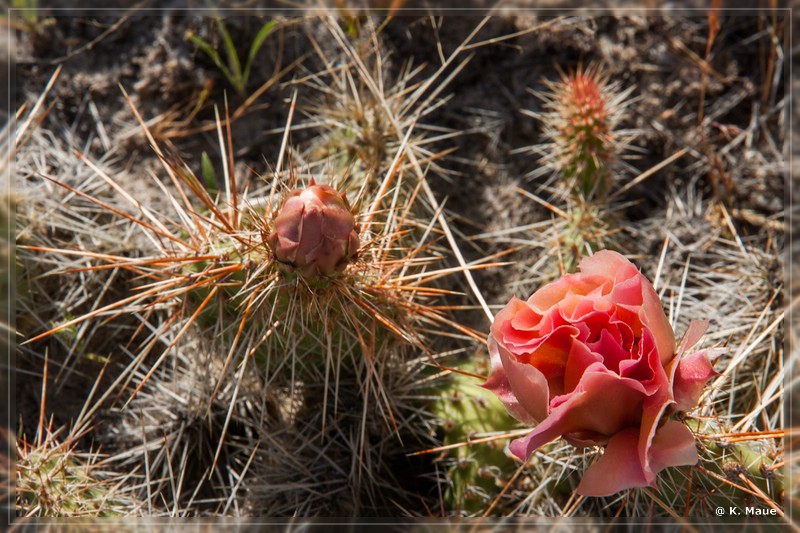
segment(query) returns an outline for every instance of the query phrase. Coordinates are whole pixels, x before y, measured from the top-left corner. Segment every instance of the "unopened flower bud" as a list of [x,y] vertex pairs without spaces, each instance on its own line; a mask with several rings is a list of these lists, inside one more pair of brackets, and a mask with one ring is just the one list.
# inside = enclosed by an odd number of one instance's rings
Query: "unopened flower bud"
[[274,227],[269,237],[269,244],[276,260],[289,266],[304,276],[316,276],[327,275],[343,270],[356,253],[360,245],[358,234],[359,229],[346,198],[328,185],[317,185],[312,182],[311,186],[301,189],[296,189],[289,193],[274,222]]

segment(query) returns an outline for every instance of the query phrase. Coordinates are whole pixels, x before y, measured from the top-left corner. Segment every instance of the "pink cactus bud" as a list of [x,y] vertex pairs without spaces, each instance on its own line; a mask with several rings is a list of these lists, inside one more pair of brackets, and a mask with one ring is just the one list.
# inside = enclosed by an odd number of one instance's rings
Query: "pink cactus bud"
[[358,234],[359,229],[345,196],[328,185],[317,185],[312,181],[311,185],[303,189],[296,189],[289,193],[274,222],[274,227],[269,237],[269,244],[276,260],[291,267],[303,276],[309,277],[327,275],[343,270],[356,253],[360,245]]

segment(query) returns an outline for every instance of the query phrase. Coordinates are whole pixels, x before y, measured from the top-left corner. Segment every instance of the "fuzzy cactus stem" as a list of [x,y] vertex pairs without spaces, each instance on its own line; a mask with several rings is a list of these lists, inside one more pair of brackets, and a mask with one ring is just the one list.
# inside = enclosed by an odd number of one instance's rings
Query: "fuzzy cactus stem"
[[585,200],[605,198],[611,183],[614,167],[622,153],[628,146],[630,132],[618,128],[627,107],[632,87],[621,91],[619,83],[610,81],[610,75],[598,65],[593,64],[586,67],[580,66],[570,74],[561,73],[560,81],[546,81],[547,92],[535,93],[544,103],[544,111],[533,115],[542,121],[546,143],[538,148],[544,155],[542,161],[545,167],[557,171],[571,186],[574,193]]

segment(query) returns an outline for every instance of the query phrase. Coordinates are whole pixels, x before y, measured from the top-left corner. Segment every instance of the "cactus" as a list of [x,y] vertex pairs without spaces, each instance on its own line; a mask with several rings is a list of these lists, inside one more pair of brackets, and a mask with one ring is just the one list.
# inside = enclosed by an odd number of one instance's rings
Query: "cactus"
[[727,509],[732,506],[739,509],[752,506],[767,508],[767,501],[782,506],[785,488],[779,454],[770,439],[769,432],[760,440],[758,434],[749,435],[745,438],[711,438],[710,435],[720,435],[725,433],[715,421],[702,419],[688,419],[687,423],[700,437],[701,461],[697,467],[704,471],[692,474],[691,492],[687,479],[674,483],[661,483],[662,494],[677,502],[675,507],[689,509],[692,516],[714,516],[714,509],[721,507]]
[[580,66],[568,75],[559,69],[560,79],[556,81],[545,80],[546,91],[533,92],[544,104],[540,112],[522,111],[540,122],[544,143],[525,149],[540,154],[540,167],[529,175],[534,178],[550,173],[559,179],[555,182],[556,198],[544,199],[524,190],[520,193],[546,207],[557,216],[544,233],[538,232],[530,245],[535,248],[545,248],[547,267],[540,267],[545,260],[540,252],[528,255],[535,258],[536,265],[530,287],[534,288],[558,278],[561,274],[574,272],[581,259],[602,248],[624,249],[617,236],[618,208],[609,201],[608,193],[617,172],[628,167],[621,159],[637,131],[619,128],[634,87],[622,89],[620,83],[611,81],[608,73],[595,63],[586,67]]
[[[465,444],[452,449],[443,461],[447,468],[447,485],[444,491],[444,498],[448,509],[457,514],[474,515],[486,510],[508,481],[516,468],[514,460],[505,453],[507,439],[501,438],[475,444],[465,445],[478,434],[508,431],[516,426],[516,421],[509,417],[505,409],[493,394],[480,387],[480,381],[474,377],[454,372],[450,377],[437,391],[438,398],[430,407],[431,414],[438,419],[443,435],[442,441],[444,445]],[[459,366],[458,370],[475,373],[477,364],[470,361]]]
[[[46,354],[44,360],[38,424],[32,440],[27,439],[21,416],[16,441],[13,446],[16,452],[16,511],[18,516],[33,517],[87,517],[118,516],[130,511],[134,503],[127,488],[121,488],[123,477],[103,468],[105,462],[97,451],[81,452],[78,448],[79,443],[91,429],[91,420],[93,393],[100,378],[96,382],[79,415],[72,421],[71,426],[53,430],[53,417],[46,423],[46,407],[48,376],[48,358]],[[11,449],[11,434],[2,431],[2,439],[7,440]]]
[[[767,119],[780,116],[781,107],[738,105],[741,83],[781,77],[759,76],[732,59],[711,64],[725,78],[708,90],[721,100],[704,104],[724,123],[696,129],[689,119],[697,103],[693,86],[670,87],[664,64],[690,75],[705,66],[671,45],[696,42],[701,24],[661,21],[645,68],[623,40],[654,28],[624,20],[524,19],[486,18],[472,32],[464,21],[359,17],[346,35],[336,17],[289,21],[275,37],[274,76],[265,80],[269,65],[259,65],[260,89],[215,124],[206,121],[226,87],[199,86],[204,70],[192,68],[192,51],[171,19],[158,31],[158,46],[133,49],[136,100],[154,116],[141,120],[152,155],[108,94],[83,96],[70,85],[16,113],[20,129],[8,138],[20,187],[16,326],[20,329],[18,392],[26,396],[46,354],[57,363],[58,421],[72,420],[72,396],[101,372],[95,425],[76,440],[59,433],[35,444],[19,437],[19,511],[26,514],[96,514],[104,501],[108,511],[186,516],[327,516],[456,514],[635,517],[702,515],[710,504],[742,506],[757,488],[779,505],[783,488],[781,446],[768,430],[785,421],[777,406],[785,390],[780,274],[781,218],[769,193],[779,191],[782,137]],[[592,249],[632,248],[649,274],[657,272],[674,327],[694,314],[718,320],[714,341],[740,346],[702,408],[696,431],[703,461],[696,467],[668,469],[656,489],[637,489],[604,500],[573,497],[574,485],[601,450],[582,451],[555,441],[522,466],[503,451],[514,423],[474,377],[438,371],[471,338],[458,320],[485,329],[464,286],[448,276],[508,251],[516,265],[469,286],[488,316],[503,291],[526,292],[515,286],[570,270]],[[594,65],[545,84],[542,174],[552,173],[540,203],[551,211],[516,205],[517,185],[533,190],[539,183],[519,183],[507,155],[519,132],[509,113],[520,99],[519,84],[504,84],[502,98],[487,100],[496,65],[522,64],[549,51],[556,35],[563,61],[591,48],[613,64],[613,78]],[[618,127],[630,93],[616,84],[617,72],[642,81],[649,162],[660,156],[657,143],[685,145],[705,140],[730,169],[742,161],[740,205],[726,213],[705,210],[708,162],[687,148],[685,166],[660,173],[657,192],[629,212],[615,201],[629,133]],[[241,168],[261,169],[278,159],[274,175],[233,179]],[[33,68],[20,91],[21,102],[36,89],[43,71]],[[768,19],[759,19],[758,35],[780,46]],[[283,120],[285,154],[269,152]],[[766,187],[747,196],[748,183],[766,178]],[[417,451],[434,449],[449,444],[436,461]],[[483,251],[468,234],[491,234]],[[107,468],[128,474],[119,483],[108,481]],[[112,455],[109,462],[90,454],[98,445]],[[140,500],[126,505],[113,484]],[[739,24],[725,36],[746,36],[747,24]],[[468,361],[457,369],[486,375]],[[27,424],[33,404],[19,402]],[[456,157],[447,156],[453,138],[459,146]],[[687,227],[667,224],[670,217],[686,220]],[[782,102],[782,90],[762,92]],[[216,127],[218,144],[205,136]],[[740,131],[750,119],[756,130]]]
[[[204,392],[197,400],[203,412],[225,403],[213,433],[213,449],[189,455],[184,469],[221,477],[230,465],[231,443],[237,442],[238,413],[256,397],[262,402],[276,393],[291,400],[297,420],[286,431],[290,442],[318,442],[325,434],[343,438],[337,431],[344,419],[357,423],[346,441],[326,448],[337,457],[323,458],[322,466],[333,462],[354,465],[352,475],[365,480],[353,488],[353,498],[366,498],[383,484],[360,459],[385,456],[383,446],[395,457],[401,442],[425,441],[429,429],[413,425],[413,402],[400,397],[411,385],[394,388],[400,374],[411,373],[424,362],[419,353],[431,354],[430,339],[440,334],[478,335],[453,321],[434,302],[448,291],[430,287],[431,282],[458,270],[435,267],[442,254],[433,243],[432,220],[418,220],[409,205],[382,190],[361,188],[359,205],[370,205],[368,212],[353,213],[344,195],[329,186],[311,182],[306,188],[298,185],[296,172],[276,176],[274,188],[248,192],[248,198],[238,198],[233,176],[223,190],[209,192],[183,161],[164,158],[164,168],[179,190],[168,199],[179,215],[175,218],[140,207],[148,215],[142,219],[119,208],[109,213],[109,202],[77,189],[66,179],[52,182],[146,234],[152,246],[136,259],[80,247],[62,251],[84,259],[75,272],[129,271],[149,284],[100,305],[99,310],[124,317],[132,312],[145,317],[156,341],[140,349],[121,370],[119,395],[124,398],[125,440],[141,441],[138,408],[146,400],[160,396],[159,405],[179,421],[168,442],[170,450],[193,449],[192,434],[179,428],[203,429],[195,410],[158,392],[168,383],[191,383]],[[154,494],[163,489],[177,458],[163,456],[163,435],[157,435],[149,418],[143,450],[159,450],[149,461],[157,473],[142,486]],[[95,319],[96,313],[79,311],[44,332],[29,337],[25,345],[37,349],[45,339],[76,333],[72,328]],[[57,245],[40,246],[34,239],[23,248],[28,255],[59,253]],[[187,370],[199,365],[215,370],[197,378],[186,379]],[[315,486],[302,468],[294,472],[301,489]],[[113,460],[124,467],[131,462],[124,452]],[[122,189],[108,174],[101,174],[114,190]],[[270,199],[253,208],[253,198]],[[291,462],[287,467],[291,472],[299,466]],[[354,401],[342,402],[346,394]]]
[[26,516],[49,517],[95,517],[118,516],[128,512],[125,508],[131,504],[124,498],[120,497],[112,479],[104,479],[98,475],[97,455],[91,454],[79,454],[73,448],[53,440],[38,446],[32,446],[23,440],[17,443],[16,469],[17,473],[16,502],[17,513]]
[[565,179],[574,195],[587,199],[604,199],[611,183],[615,163],[627,146],[631,132],[618,129],[619,124],[625,111],[633,87],[621,91],[619,83],[609,81],[609,75],[595,64],[584,68],[580,66],[568,76],[562,72],[560,81],[545,81],[549,92],[534,93],[543,101],[545,111],[538,113],[527,113],[541,120],[544,129],[543,134],[548,142],[536,148],[542,155],[541,161],[544,168],[558,173]]
[[562,221],[564,227],[563,232],[559,234],[560,258],[559,269],[561,273],[573,273],[583,257],[590,255],[595,251],[605,248],[620,249],[620,245],[616,241],[612,224],[615,217],[609,212],[581,199],[577,199],[570,207],[568,212],[569,218]]
[[[354,41],[347,37],[339,24],[332,20],[325,21],[325,28],[339,45],[331,57],[318,50],[319,58],[325,64],[339,63],[346,66],[321,73],[305,83],[312,89],[310,104],[306,110],[309,121],[297,126],[302,129],[313,128],[316,134],[305,147],[302,157],[312,165],[331,169],[348,189],[358,190],[364,187],[375,190],[384,186],[381,182],[402,161],[405,165],[429,167],[425,172],[448,177],[455,173],[442,163],[454,147],[448,147],[442,142],[462,135],[462,131],[428,123],[426,118],[446,103],[450,96],[441,94],[454,77],[444,68],[427,77],[422,66],[408,59],[395,66],[385,48],[377,19],[366,18],[363,22],[371,31]],[[431,214],[424,202],[413,201],[422,172],[415,172],[412,178],[397,176],[390,183],[400,198],[426,217]],[[456,50],[446,61],[454,61],[459,54]],[[399,152],[402,159],[394,159]],[[467,64],[467,58],[458,69]]]

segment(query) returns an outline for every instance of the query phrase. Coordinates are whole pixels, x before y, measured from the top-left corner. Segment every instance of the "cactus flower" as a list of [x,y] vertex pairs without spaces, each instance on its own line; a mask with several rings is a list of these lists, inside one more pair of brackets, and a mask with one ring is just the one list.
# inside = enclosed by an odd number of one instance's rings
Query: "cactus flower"
[[709,349],[682,357],[704,332],[708,323],[693,323],[677,353],[674,334],[653,286],[625,256],[604,249],[581,261],[580,273],[567,275],[535,292],[526,302],[514,298],[494,319],[489,342],[493,370],[484,387],[495,393],[513,417],[534,427],[530,434],[511,443],[510,451],[525,460],[539,447],[561,436],[576,447],[606,446],[601,458],[589,467],[576,491],[585,496],[606,496],[631,487],[655,486],[656,474],[665,467],[696,464],[698,457],[692,432],[681,422],[669,419],[670,412],[694,408],[707,381],[716,374],[708,360],[723,349]]
[[305,188],[295,189],[288,194],[274,221],[274,226],[269,238],[269,244],[277,261],[288,266],[302,275],[308,277],[329,275],[343,270],[356,253],[360,244],[358,234],[359,228],[351,211],[347,198],[328,185],[317,185],[312,181],[311,185]]

